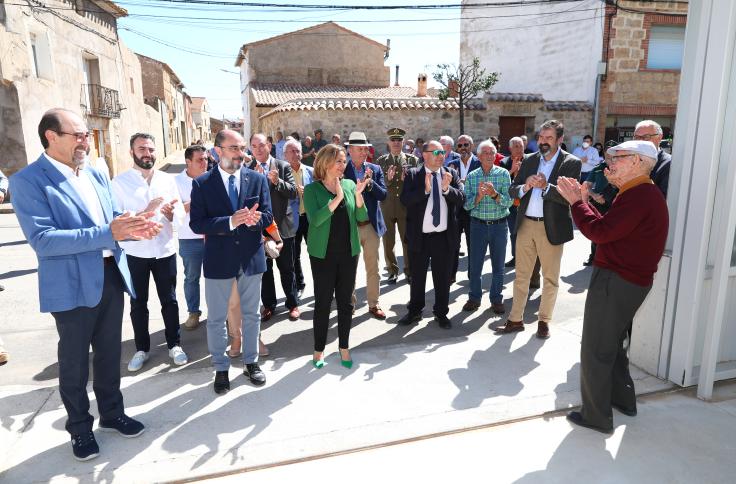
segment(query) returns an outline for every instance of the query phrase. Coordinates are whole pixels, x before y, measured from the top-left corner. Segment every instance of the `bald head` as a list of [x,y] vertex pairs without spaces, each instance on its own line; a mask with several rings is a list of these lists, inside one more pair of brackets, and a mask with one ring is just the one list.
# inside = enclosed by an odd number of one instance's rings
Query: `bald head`
[[55,108],[44,113],[38,127],[38,133],[42,144],[48,155],[58,161],[75,168],[84,162],[85,157],[89,150],[89,133],[85,121],[77,114],[64,108]]

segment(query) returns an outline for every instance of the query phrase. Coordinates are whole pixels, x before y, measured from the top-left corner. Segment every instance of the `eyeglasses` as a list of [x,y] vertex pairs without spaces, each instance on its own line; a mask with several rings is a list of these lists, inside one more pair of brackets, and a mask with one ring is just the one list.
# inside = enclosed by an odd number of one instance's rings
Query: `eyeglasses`
[[447,151],[443,150],[426,150],[422,152],[429,153],[431,153],[436,156],[439,155],[445,155]]
[[644,140],[648,141],[652,139],[653,138],[658,136],[658,132],[653,134],[638,134],[640,135],[635,134],[634,136],[634,140]]
[[57,134],[62,135],[67,135],[72,136],[76,138],[76,141],[81,141],[89,139],[91,135],[91,133],[87,132],[83,132],[71,133],[60,131],[56,131]]
[[614,155],[610,157],[610,163],[608,164],[615,164],[619,162],[621,160],[628,157],[635,156],[635,154],[623,154],[621,155]]
[[458,143],[457,146],[458,148],[469,147],[470,145],[470,143]]
[[247,146],[243,145],[242,146],[232,145],[233,146],[221,147],[221,148],[234,152],[244,152],[247,150]]

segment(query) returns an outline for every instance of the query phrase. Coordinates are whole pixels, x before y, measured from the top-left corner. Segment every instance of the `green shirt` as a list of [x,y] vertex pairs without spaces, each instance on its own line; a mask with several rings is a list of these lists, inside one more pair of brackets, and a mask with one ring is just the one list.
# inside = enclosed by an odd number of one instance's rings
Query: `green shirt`
[[[508,171],[501,167],[494,165],[487,175],[484,171],[482,167],[474,170],[468,173],[465,183],[465,187],[466,199],[464,207],[470,214],[471,216],[485,221],[496,220],[509,216],[509,207],[514,203],[509,194],[509,190],[511,183],[511,179]],[[481,182],[491,182],[499,195],[495,201],[489,196],[484,196],[476,206],[476,197],[478,193],[478,187]]]
[[[326,254],[330,231],[332,213],[328,205],[335,197],[321,182],[315,181],[304,188],[303,200],[309,225],[307,240],[307,247],[309,255],[317,258],[324,259]],[[355,194],[356,184],[351,180],[342,178],[341,183],[350,226],[350,233],[351,255],[355,256],[359,254],[361,249],[357,226],[357,221],[368,221],[368,213],[364,203],[363,207],[357,208],[355,202]]]

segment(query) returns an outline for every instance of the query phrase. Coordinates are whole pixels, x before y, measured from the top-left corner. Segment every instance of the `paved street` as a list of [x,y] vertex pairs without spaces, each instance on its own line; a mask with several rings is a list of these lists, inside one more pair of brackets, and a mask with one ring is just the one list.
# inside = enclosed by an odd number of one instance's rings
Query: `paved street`
[[[234,361],[230,374],[233,390],[225,396],[215,397],[204,328],[182,332],[182,345],[191,360],[185,367],[173,368],[167,355],[160,312],[155,296],[151,305],[152,358],[138,375],[126,372],[127,361],[134,352],[128,309],[123,322],[123,392],[128,412],[148,425],[145,435],[130,441],[97,431],[102,455],[89,463],[73,461],[57,386],[56,333],[51,315],[38,313],[36,261],[12,214],[0,215],[1,280],[6,287],[1,298],[0,331],[11,354],[11,362],[0,370],[0,470],[6,482],[44,482],[54,479],[148,482],[187,479],[313,457],[541,415],[579,404],[578,363],[582,309],[590,270],[582,267],[590,245],[580,234],[565,248],[560,289],[551,339],[543,342],[532,336],[537,324],[529,324],[526,332],[504,337],[495,336],[491,328],[504,320],[492,314],[488,300],[474,313],[461,313],[461,307],[468,297],[466,272],[459,273],[459,283],[452,287],[450,313],[454,326],[450,331],[442,330],[429,318],[433,291],[428,287],[424,321],[408,329],[394,324],[403,311],[410,291],[402,278],[397,286],[382,286],[381,304],[390,317],[385,322],[370,318],[364,303],[357,308],[351,340],[355,365],[351,371],[339,366],[335,326],[330,330],[326,367],[320,371],[311,368],[311,286],[306,290],[301,321],[289,322],[283,310],[263,328],[263,337],[272,354],[262,362],[269,381],[264,388],[254,389],[240,373],[242,364]],[[642,394],[668,389],[671,385],[634,368],[637,391]],[[489,454],[526,452],[525,448],[497,444],[484,450]],[[541,292],[535,291],[527,308],[526,320],[533,323]],[[647,418],[645,411],[636,422],[616,415],[616,424],[632,426]],[[506,275],[505,296],[511,297],[513,270]],[[364,277],[358,277],[358,300],[364,298]],[[569,430],[564,421],[556,420],[555,428]],[[184,309],[181,282],[177,293]],[[602,436],[587,436],[602,445]],[[416,464],[421,457],[406,457]],[[490,273],[490,262],[486,261],[485,273]]]

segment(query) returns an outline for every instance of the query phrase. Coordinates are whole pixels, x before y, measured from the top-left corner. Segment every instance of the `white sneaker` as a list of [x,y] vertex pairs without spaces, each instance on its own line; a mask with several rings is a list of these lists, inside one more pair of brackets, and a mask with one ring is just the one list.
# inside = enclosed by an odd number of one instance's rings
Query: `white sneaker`
[[175,346],[169,350],[169,356],[172,358],[175,365],[180,366],[188,363],[188,358],[186,354],[180,346]]
[[133,372],[140,370],[145,362],[149,359],[148,353],[143,351],[137,351],[133,356],[128,365],[128,371]]

